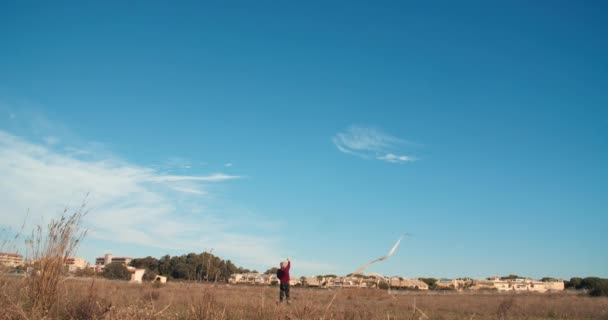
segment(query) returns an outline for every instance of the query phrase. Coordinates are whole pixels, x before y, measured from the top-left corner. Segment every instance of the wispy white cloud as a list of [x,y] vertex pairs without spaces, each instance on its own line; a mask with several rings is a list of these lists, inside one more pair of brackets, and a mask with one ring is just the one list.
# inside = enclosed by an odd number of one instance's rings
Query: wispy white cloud
[[225,163],[224,165],[225,167],[229,167],[233,166],[233,164],[229,162],[230,163]]
[[413,156],[395,154],[406,145],[411,144],[401,139],[386,133],[379,129],[371,127],[352,126],[343,132],[338,133],[332,138],[332,142],[340,152],[357,156],[364,158],[373,158],[391,163],[403,163],[417,160]]
[[[90,231],[89,238],[93,241],[104,241],[162,249],[163,253],[168,250],[199,252],[211,247],[220,255],[243,264],[273,265],[280,247],[279,239],[255,221],[244,221],[234,217],[219,216],[206,209],[213,198],[209,196],[218,191],[215,185],[237,179],[239,176],[216,173],[208,175],[171,175],[115,157],[96,158],[77,148],[56,148],[52,145],[33,142],[0,130],[0,225],[17,227],[21,224],[28,209],[33,223],[39,222],[35,217],[52,215],[61,212],[66,205],[74,206],[89,192],[88,206],[93,210],[85,222]],[[121,254],[138,254],[125,252]]]
[[387,155],[377,157],[377,159],[392,163],[402,163],[409,162],[417,160],[416,159],[412,157],[404,155],[396,155],[391,153],[385,154]]
[[194,194],[199,195],[206,195],[208,194],[206,191],[195,188],[191,188],[182,186],[169,186],[169,188],[173,189],[173,190],[181,192]]
[[240,176],[221,174],[223,173],[216,173],[211,175],[205,176],[195,176],[173,175],[158,175],[150,177],[150,181],[161,182],[188,181],[216,182],[238,179],[240,178]]

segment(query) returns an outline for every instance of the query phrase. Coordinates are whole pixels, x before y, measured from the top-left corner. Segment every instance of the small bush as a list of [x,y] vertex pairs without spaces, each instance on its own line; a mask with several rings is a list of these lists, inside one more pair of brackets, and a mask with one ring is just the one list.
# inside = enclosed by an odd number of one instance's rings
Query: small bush
[[144,274],[142,278],[143,281],[154,281],[156,278],[157,274],[155,271],[147,269]]
[[105,266],[103,272],[103,276],[108,279],[113,280],[130,280],[131,278],[131,274],[125,265],[116,261]]
[[95,270],[88,268],[83,268],[85,269],[80,269],[75,272],[74,275],[78,277],[92,277],[96,276],[96,274]]
[[81,299],[76,298],[69,302],[66,307],[66,313],[70,319],[81,320],[98,319],[102,319],[106,313],[110,311],[112,305],[104,299],[97,296],[97,290],[94,283],[92,283],[88,290],[88,293]]

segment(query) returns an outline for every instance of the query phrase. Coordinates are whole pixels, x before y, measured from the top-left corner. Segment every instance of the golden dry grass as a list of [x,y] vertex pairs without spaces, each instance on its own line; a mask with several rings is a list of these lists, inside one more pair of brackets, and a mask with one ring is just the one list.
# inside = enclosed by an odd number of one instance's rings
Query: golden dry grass
[[[383,290],[365,289],[324,290],[307,288],[292,288],[292,303],[288,305],[278,305],[278,287],[257,286],[214,285],[180,282],[175,282],[159,287],[148,284],[138,285],[120,281],[84,278],[75,278],[59,282],[57,304],[44,316],[48,319],[293,319],[519,319],[608,319],[608,298],[594,298],[577,294],[540,294],[454,293],[394,292],[390,294]],[[40,319],[39,314],[32,314],[26,303],[28,299],[23,290],[25,283],[23,279],[5,277],[0,279],[0,310],[5,310],[0,319]]]
[[362,319],[501,319],[608,319],[608,297],[593,298],[585,295],[565,293],[557,294],[522,294],[427,292],[411,292],[395,291],[391,294],[384,290],[370,289],[349,289],[331,290],[304,288],[292,288],[292,301],[290,305],[278,304],[278,287],[259,286],[255,287],[184,282],[174,282],[158,287],[148,283],[141,285],[95,278],[66,278],[63,274],[63,261],[73,253],[84,235],[79,229],[81,219],[86,212],[83,206],[69,216],[65,211],[63,216],[50,222],[47,229],[36,228],[29,240],[30,255],[37,261],[33,266],[34,270],[27,277],[0,275],[0,320],[17,319],[106,319],[110,320],[161,319],[207,320],[239,319]]

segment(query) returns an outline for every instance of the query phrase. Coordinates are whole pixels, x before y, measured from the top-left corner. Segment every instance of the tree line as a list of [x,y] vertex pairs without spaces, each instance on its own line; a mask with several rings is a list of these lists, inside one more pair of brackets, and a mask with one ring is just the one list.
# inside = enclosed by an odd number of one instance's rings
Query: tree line
[[[158,275],[165,276],[172,279],[195,281],[222,282],[226,282],[232,273],[247,273],[252,271],[237,266],[230,260],[225,260],[208,252],[199,253],[191,253],[179,256],[175,256],[165,255],[158,259],[150,256],[142,258],[135,258],[130,262],[130,266],[140,269],[145,269],[143,280],[148,281],[152,280]],[[129,280],[130,274],[124,265],[120,263],[112,263],[104,267],[104,277],[111,279],[122,279]]]
[[[165,255],[159,259],[150,256],[143,258],[136,258],[131,261],[130,266],[141,269],[146,269],[143,280],[150,281],[158,275],[166,276],[172,279],[196,281],[221,282],[227,282],[231,274],[257,272],[238,267],[229,260],[224,260],[208,252],[198,254],[194,253],[178,256]],[[608,296],[608,280],[597,277],[572,277],[572,279],[564,281],[565,289],[585,290],[592,296]],[[122,263],[112,263],[104,267],[104,278],[130,280],[130,273]],[[418,278],[428,285],[430,289],[437,289],[436,284],[438,280],[434,278]],[[511,280],[523,277],[516,275],[501,276],[500,280]],[[276,274],[277,268],[269,268],[264,274]],[[317,275],[318,280],[324,277],[337,277],[333,275]],[[540,281],[555,281],[556,279],[545,277]]]
[[608,296],[608,279],[604,279],[597,277],[588,277],[584,278],[576,277],[572,277],[569,281],[565,281],[565,287],[568,289],[587,290],[590,296]]

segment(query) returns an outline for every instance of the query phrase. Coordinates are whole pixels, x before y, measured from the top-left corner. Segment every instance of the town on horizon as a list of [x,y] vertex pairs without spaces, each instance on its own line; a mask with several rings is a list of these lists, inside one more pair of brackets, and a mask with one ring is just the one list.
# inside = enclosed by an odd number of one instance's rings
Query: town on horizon
[[[294,277],[289,283],[294,286],[302,286],[322,288],[386,288],[416,290],[485,290],[527,292],[553,292],[565,290],[566,281],[562,279],[546,278],[535,280],[530,278],[513,275],[500,277],[494,276],[482,279],[460,278],[456,279],[438,278],[405,278],[399,275],[387,276],[373,273],[350,274],[342,276],[328,274],[324,275]],[[142,283],[144,274],[153,270],[132,267],[132,262],[153,258],[149,257],[144,258],[116,257],[109,252],[100,257],[96,258],[95,263],[91,264],[81,257],[69,257],[64,260],[66,271],[73,274],[85,274],[89,271],[88,275],[103,274],[105,267],[111,264],[117,264],[125,266],[131,273],[130,281],[136,283]],[[199,281],[208,282],[226,282],[230,284],[269,285],[276,285],[278,281],[275,268],[270,269],[263,273],[240,268],[224,279],[208,274],[202,275]],[[21,268],[31,265],[35,265],[36,261],[26,261],[22,255],[14,253],[0,253],[0,266],[11,268]],[[168,279],[172,278],[172,274],[154,275],[154,281],[161,281],[165,283]],[[209,259],[216,258],[205,252]],[[137,264],[140,267],[144,265]]]

